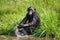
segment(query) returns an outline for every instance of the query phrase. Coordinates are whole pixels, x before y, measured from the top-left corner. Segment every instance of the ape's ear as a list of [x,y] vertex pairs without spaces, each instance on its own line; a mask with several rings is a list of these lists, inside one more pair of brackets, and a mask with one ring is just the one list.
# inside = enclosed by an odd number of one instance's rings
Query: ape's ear
[[36,11],[35,7],[34,10]]
[[34,10],[36,10],[35,7]]

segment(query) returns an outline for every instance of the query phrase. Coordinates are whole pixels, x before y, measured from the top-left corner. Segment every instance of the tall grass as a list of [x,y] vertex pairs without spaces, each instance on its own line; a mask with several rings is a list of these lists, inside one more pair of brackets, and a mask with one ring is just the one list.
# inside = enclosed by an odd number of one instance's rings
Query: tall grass
[[[53,11],[49,9],[45,10],[46,9],[42,9],[43,13],[39,15],[42,15],[40,16],[41,20],[41,26],[37,29],[34,31],[37,32],[33,34],[40,37],[47,36],[48,37],[54,35],[54,36],[57,35],[57,27],[56,29],[57,26],[56,25],[57,21],[57,17],[54,11]],[[38,31],[39,31],[39,32],[38,33]]]
[[[60,36],[60,29],[59,28],[60,28],[60,22],[58,17],[60,17],[58,16],[60,12],[59,11],[60,11],[60,9],[59,9],[60,5],[59,5],[60,1],[59,0],[0,0],[0,34],[5,34],[5,35],[14,35],[14,29],[17,24],[19,24],[25,15],[26,15],[27,12],[27,9],[29,6],[32,6],[35,7],[37,9],[37,11],[40,14],[40,19],[41,19],[41,26],[39,26],[39,28],[36,29],[35,32],[32,34],[39,37],[43,37],[43,36],[49,37],[49,36],[52,36],[52,33],[55,37]],[[59,10],[59,11],[58,11]]]

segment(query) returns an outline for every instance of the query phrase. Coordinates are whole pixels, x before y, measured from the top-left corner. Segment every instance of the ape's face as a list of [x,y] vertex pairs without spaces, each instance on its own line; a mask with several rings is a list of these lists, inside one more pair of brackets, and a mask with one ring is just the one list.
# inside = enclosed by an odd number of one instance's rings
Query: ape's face
[[30,16],[34,13],[30,10],[29,13]]
[[28,13],[30,16],[34,14],[33,13],[35,12],[35,9],[32,7],[29,7],[28,9]]

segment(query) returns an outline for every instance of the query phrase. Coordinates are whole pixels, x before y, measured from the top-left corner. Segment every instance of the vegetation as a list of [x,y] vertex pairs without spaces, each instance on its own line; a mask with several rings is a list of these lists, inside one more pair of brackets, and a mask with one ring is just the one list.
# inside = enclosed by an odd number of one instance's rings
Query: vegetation
[[39,37],[43,37],[44,36],[48,37],[54,35],[54,37],[60,37],[60,0],[0,0],[0,35],[14,35],[14,31],[17,24],[18,25],[26,14],[27,12],[27,8],[30,6],[32,6],[36,8],[38,13],[40,14],[41,22],[41,26],[38,26],[40,27],[36,29],[34,33],[33,31],[33,35]]

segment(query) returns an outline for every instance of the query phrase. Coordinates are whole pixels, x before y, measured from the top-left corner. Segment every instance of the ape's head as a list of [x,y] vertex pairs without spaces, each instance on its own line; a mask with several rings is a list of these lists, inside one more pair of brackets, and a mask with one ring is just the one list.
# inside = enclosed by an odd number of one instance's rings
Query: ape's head
[[33,15],[36,11],[36,9],[32,7],[29,7],[27,10],[29,15]]

